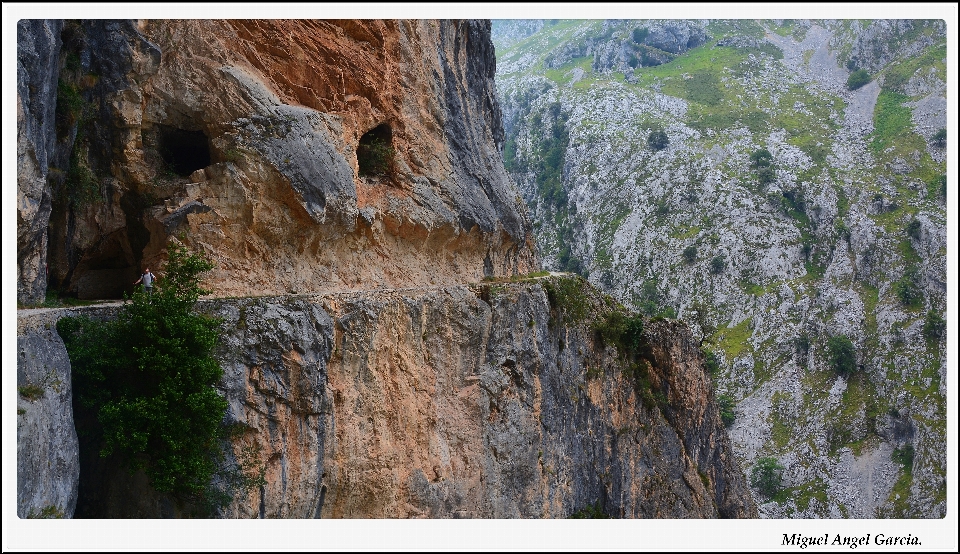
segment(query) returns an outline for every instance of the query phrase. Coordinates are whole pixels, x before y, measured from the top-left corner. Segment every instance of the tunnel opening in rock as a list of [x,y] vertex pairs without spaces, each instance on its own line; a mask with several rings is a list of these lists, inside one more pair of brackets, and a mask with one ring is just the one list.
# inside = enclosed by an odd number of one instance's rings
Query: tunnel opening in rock
[[359,142],[357,150],[358,171],[360,176],[387,176],[392,175],[394,169],[395,153],[392,143],[392,131],[388,124],[381,124],[363,135]]
[[104,237],[82,254],[72,274],[70,290],[75,291],[77,298],[83,300],[106,299],[120,299],[126,294],[130,294],[134,291],[133,283],[138,277],[139,273],[126,231],[120,230]]
[[181,177],[189,176],[192,172],[210,165],[211,159],[208,137],[201,131],[190,131],[162,124],[158,125],[157,144],[160,156],[168,168]]

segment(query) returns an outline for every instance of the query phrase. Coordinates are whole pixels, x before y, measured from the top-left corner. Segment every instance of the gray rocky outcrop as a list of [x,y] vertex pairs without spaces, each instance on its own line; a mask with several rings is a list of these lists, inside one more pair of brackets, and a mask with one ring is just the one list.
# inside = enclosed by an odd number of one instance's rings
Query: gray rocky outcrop
[[17,324],[17,517],[72,518],[76,507],[79,481],[79,447],[77,433],[74,425],[71,368],[67,352],[55,329],[57,314],[20,315]]
[[18,257],[17,302],[22,303],[35,303],[43,300],[47,287],[46,251],[47,243],[47,227],[51,211],[53,190],[49,183],[51,169],[61,175],[64,169],[56,165],[56,112],[59,68],[61,20],[25,20],[17,22],[17,176],[18,187],[17,210],[17,253]]

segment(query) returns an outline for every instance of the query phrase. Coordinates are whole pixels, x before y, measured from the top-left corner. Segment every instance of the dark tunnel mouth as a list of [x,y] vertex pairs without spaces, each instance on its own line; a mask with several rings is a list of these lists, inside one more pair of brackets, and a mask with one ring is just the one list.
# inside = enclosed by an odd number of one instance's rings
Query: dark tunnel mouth
[[395,153],[392,143],[392,130],[388,124],[383,123],[367,132],[360,138],[357,149],[358,172],[360,176],[382,176],[387,175],[393,170]]
[[157,131],[157,141],[158,151],[163,161],[170,170],[182,177],[186,177],[195,171],[209,166],[211,162],[209,139],[203,131],[190,131],[167,125],[159,124]]

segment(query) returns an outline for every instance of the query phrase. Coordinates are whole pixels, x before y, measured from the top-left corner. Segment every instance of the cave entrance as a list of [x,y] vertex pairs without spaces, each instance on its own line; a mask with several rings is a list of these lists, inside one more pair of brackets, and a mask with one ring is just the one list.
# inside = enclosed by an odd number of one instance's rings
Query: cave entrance
[[209,143],[207,136],[201,131],[189,131],[166,125],[158,124],[157,144],[159,153],[164,162],[173,172],[182,177],[188,176],[196,170],[209,166],[211,162]]
[[386,124],[381,124],[363,135],[358,144],[357,153],[358,171],[360,176],[387,176],[393,173],[395,152],[392,143],[392,129]]

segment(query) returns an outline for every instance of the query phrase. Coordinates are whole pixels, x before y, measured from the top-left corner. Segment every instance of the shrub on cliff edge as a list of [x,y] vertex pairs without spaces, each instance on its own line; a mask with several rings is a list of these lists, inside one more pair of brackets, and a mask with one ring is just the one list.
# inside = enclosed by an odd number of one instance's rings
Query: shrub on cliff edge
[[168,248],[168,262],[151,300],[143,291],[137,291],[113,321],[99,321],[84,317],[66,317],[58,322],[57,328],[67,348],[73,369],[78,407],[96,422],[101,456],[118,455],[130,469],[143,469],[156,491],[182,494],[204,501],[222,456],[219,446],[221,424],[228,404],[214,387],[224,373],[211,352],[219,339],[219,320],[193,311],[199,296],[208,292],[200,287],[200,275],[212,268],[211,262],[202,256],[171,244]]

